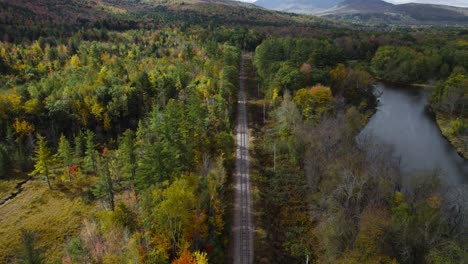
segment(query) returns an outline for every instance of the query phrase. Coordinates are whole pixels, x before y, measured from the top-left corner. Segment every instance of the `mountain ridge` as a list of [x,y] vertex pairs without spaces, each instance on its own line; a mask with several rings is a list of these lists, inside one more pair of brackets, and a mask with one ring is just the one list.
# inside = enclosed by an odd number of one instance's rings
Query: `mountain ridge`
[[0,0],[0,37],[13,41],[33,40],[53,34],[58,36],[79,31],[83,28],[94,27],[121,30],[151,28],[163,26],[183,26],[188,23],[195,24],[232,25],[259,28],[272,32],[274,27],[281,27],[281,32],[288,34],[315,34],[323,28],[349,28],[345,24],[329,18],[291,13],[274,11],[243,2],[227,0],[19,0],[15,1],[5,0]]
[[[417,4],[413,3],[405,4],[394,4],[379,0],[341,0],[334,2],[326,9],[320,8],[316,5],[317,1],[291,0],[287,1],[290,6],[295,6],[295,9],[281,10],[281,6],[274,6],[275,3],[280,1],[271,1],[269,5],[264,4],[268,0],[259,0],[253,3],[266,8],[283,11],[308,14],[344,20],[349,20],[359,22],[373,21],[375,23],[417,24],[468,24],[468,8],[448,6],[449,5]],[[304,6],[304,2],[308,2],[308,5]]]

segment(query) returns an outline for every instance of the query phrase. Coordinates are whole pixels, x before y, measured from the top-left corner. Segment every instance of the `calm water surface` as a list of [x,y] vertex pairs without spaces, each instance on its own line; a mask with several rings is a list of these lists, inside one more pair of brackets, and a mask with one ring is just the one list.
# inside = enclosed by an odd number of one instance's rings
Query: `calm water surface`
[[408,177],[420,171],[431,171],[438,170],[441,176],[442,182],[448,185],[455,185],[468,183],[468,161],[460,157],[446,139],[443,138],[432,115],[427,111],[427,93],[424,89],[409,87],[399,87],[392,85],[379,83],[375,89],[380,95],[378,108],[376,113],[362,132],[363,135],[369,135],[378,142],[387,144],[393,146],[396,156],[401,159],[402,170],[403,174],[403,183],[408,182]]

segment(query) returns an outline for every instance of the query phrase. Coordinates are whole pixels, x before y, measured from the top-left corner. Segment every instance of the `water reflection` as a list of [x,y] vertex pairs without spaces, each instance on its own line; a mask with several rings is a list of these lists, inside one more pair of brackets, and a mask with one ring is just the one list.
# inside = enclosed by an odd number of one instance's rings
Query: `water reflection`
[[403,183],[408,182],[407,176],[419,171],[426,170],[431,171],[438,170],[442,178],[442,182],[448,185],[454,185],[468,183],[468,162],[459,156],[455,150],[441,134],[432,115],[427,111],[427,93],[424,89],[408,87],[400,87],[381,83],[377,85],[376,90],[380,95],[378,108],[376,113],[362,132],[362,136],[370,136],[378,142],[393,146],[396,155],[401,159],[402,171],[404,175]]

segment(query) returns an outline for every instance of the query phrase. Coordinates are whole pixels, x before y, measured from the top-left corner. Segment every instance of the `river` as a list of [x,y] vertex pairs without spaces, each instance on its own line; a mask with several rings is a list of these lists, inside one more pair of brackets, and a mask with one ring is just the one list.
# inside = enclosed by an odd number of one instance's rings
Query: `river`
[[442,135],[432,115],[427,108],[427,90],[421,88],[409,87],[400,87],[388,84],[378,83],[375,89],[379,96],[379,103],[376,112],[362,132],[362,135],[367,135],[379,143],[387,144],[393,147],[396,158],[400,158],[403,177],[403,185],[407,184],[411,179],[412,176],[422,171],[436,171],[441,178],[441,182],[445,185],[451,186],[468,183],[468,161],[460,157],[456,151]]

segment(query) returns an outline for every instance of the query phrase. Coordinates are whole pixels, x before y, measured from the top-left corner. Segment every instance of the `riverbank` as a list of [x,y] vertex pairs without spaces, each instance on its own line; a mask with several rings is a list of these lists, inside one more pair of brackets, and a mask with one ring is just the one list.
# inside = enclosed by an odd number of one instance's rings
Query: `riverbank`
[[[431,107],[428,102],[428,106],[431,112],[433,112],[434,116],[437,126],[440,131],[442,135],[454,148],[459,155],[468,161],[468,146],[467,148],[468,137],[466,136],[454,135],[450,133],[451,127],[451,121],[453,121],[448,114],[437,111]],[[434,88],[434,85],[429,83],[423,84],[417,84],[413,83],[407,84],[397,84],[384,80],[380,80],[382,83],[400,86],[406,86],[414,88],[423,89],[430,89]]]
[[380,94],[379,99],[380,103],[377,111],[371,118],[367,124],[365,129],[361,132],[362,136],[374,138],[378,142],[384,143],[392,146],[395,156],[400,157],[401,172],[405,175],[403,185],[411,184],[416,173],[420,171],[432,171],[437,170],[446,176],[443,177],[443,184],[452,185],[466,182],[466,176],[468,172],[468,162],[459,155],[457,151],[449,141],[441,136],[441,131],[437,123],[433,112],[428,111],[427,97],[428,91],[421,89],[413,89],[410,87],[398,87],[391,85],[381,83],[376,87]]
[[451,127],[451,121],[452,121],[448,114],[446,114],[436,111],[434,111],[436,122],[442,134],[450,143],[463,158],[468,160],[468,147],[467,149],[468,136],[452,135],[454,134],[450,133]]

